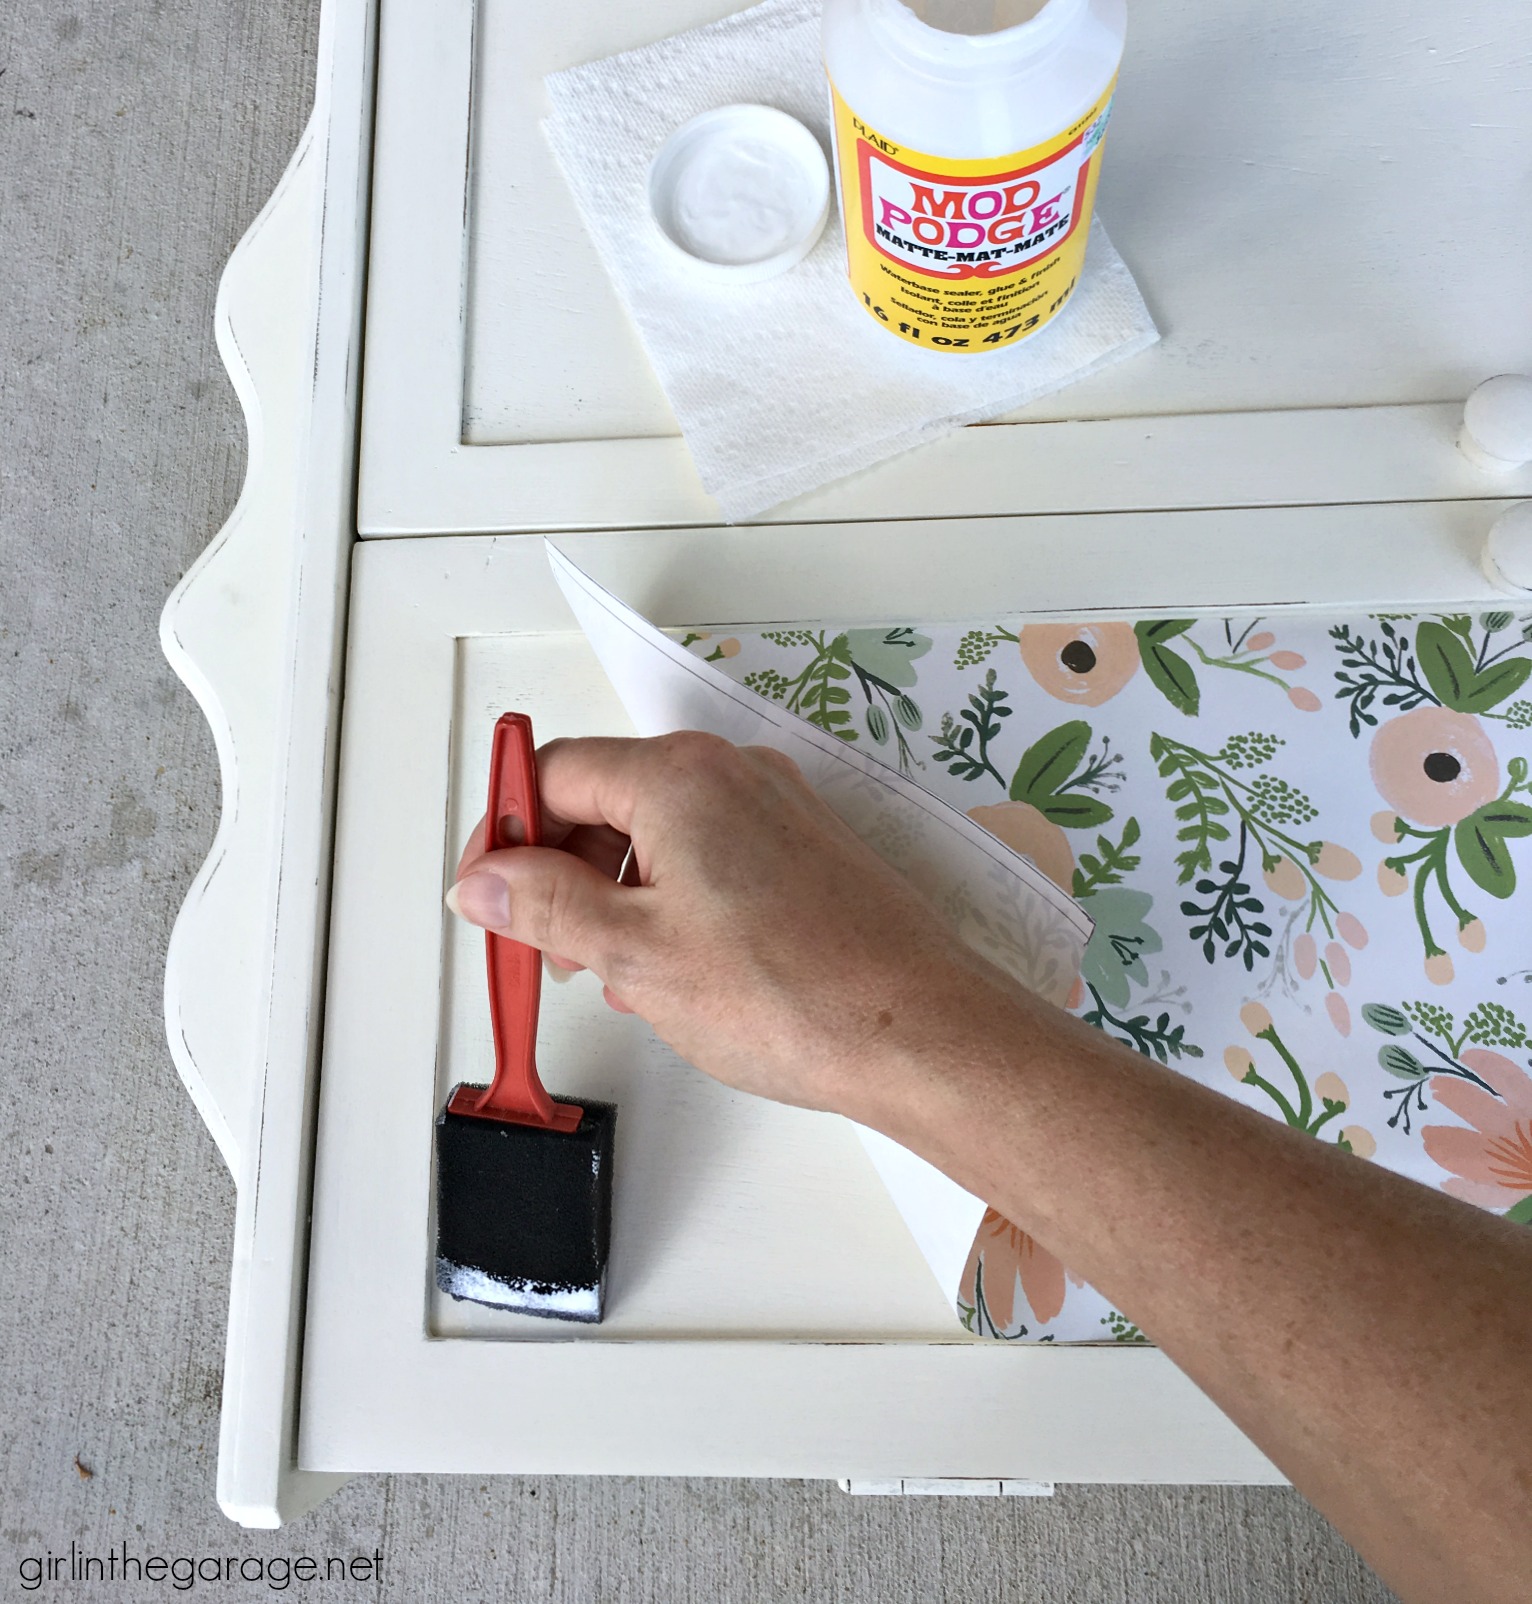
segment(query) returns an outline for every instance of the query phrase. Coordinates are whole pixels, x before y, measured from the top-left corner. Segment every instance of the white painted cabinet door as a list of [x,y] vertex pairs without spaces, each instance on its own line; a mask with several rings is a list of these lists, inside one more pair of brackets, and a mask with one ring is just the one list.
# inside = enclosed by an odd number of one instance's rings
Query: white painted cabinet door
[[[1500,493],[1452,452],[1457,405],[1492,372],[1532,368],[1532,204],[1523,175],[1532,114],[1525,88],[1530,29],[1522,0],[1359,0],[1347,7],[1295,0],[1277,12],[1252,0],[1135,0],[1098,206],[1165,335],[1159,347],[1023,410],[1017,422],[977,428],[771,512],[771,522],[1465,497]],[[586,0],[553,8],[514,0],[390,0],[381,22],[359,522],[363,534],[704,524],[715,520],[633,328],[603,272],[542,134],[544,74],[672,34],[740,8],[726,0],[648,0],[615,9]]]
[[[370,543],[354,559],[298,1457],[306,1471],[417,1470],[1199,1481],[1273,1479],[1275,1471],[1158,1353],[1023,1347],[973,1340],[961,1331],[849,1128],[841,1120],[735,1095],[683,1066],[634,1019],[611,1015],[588,976],[546,991],[539,1058],[554,1090],[615,1101],[620,1109],[609,1315],[600,1327],[572,1327],[453,1302],[432,1286],[432,1120],[454,1082],[487,1079],[490,1057],[480,936],[447,917],[441,904],[460,845],[480,811],[491,723],[507,707],[529,712],[541,737],[624,731],[626,717],[552,580],[540,539],[464,537]],[[738,626],[768,620],[972,619],[992,612],[1217,607],[1245,597],[1266,608],[1354,603],[1383,587],[1398,607],[1492,596],[1476,562],[1484,510],[1471,503],[1399,506],[864,525],[567,536],[575,560],[662,625]]]

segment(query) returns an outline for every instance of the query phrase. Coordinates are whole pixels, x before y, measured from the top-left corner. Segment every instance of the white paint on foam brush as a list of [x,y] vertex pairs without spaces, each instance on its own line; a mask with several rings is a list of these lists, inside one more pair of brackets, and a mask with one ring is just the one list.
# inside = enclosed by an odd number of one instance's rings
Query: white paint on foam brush
[[438,1285],[451,1296],[513,1311],[560,1318],[595,1321],[600,1318],[602,1302],[600,1285],[555,1289],[523,1280],[508,1280],[492,1276],[481,1270],[437,1259]]

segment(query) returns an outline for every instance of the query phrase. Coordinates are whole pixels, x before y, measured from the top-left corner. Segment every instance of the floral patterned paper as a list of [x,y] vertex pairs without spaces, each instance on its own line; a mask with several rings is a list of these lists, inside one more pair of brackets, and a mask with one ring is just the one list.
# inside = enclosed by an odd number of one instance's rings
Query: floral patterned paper
[[[1532,619],[1500,610],[1475,616],[1284,616],[981,624],[977,627],[781,628],[725,637],[691,633],[684,643],[736,680],[848,742],[859,743],[957,806],[1082,901],[1097,923],[1070,1008],[1117,1040],[1314,1136],[1519,1221],[1532,1223],[1532,897],[1517,882],[1532,861]],[[1005,1339],[1143,1342],[1136,1327],[1023,1232],[990,1210],[977,1236],[957,1302],[968,1330]]]

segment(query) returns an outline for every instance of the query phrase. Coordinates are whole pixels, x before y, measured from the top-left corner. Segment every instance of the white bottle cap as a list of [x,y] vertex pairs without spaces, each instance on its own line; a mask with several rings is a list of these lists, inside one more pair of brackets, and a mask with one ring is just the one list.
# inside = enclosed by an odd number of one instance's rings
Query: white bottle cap
[[1532,460],[1532,376],[1505,373],[1482,382],[1468,397],[1458,444],[1465,455],[1481,469],[1508,471]]
[[650,205],[661,235],[686,263],[732,283],[757,282],[780,274],[800,261],[818,241],[828,216],[830,191],[827,163],[818,141],[799,121],[771,107],[735,103],[701,114],[676,130],[654,158],[649,175]]

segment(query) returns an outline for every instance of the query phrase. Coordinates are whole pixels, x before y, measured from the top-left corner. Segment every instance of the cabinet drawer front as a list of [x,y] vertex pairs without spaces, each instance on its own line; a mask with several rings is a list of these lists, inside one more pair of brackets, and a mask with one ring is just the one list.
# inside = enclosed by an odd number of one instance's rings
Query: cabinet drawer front
[[[1532,131],[1517,51],[1523,28],[1516,0],[1473,0],[1451,13],[1425,0],[1371,0],[1341,26],[1321,0],[1298,0],[1275,25],[1213,4],[1150,4],[1134,10],[1097,205],[1165,335],[1158,347],[988,427],[973,429],[771,512],[763,522],[1480,496],[1487,484],[1452,451],[1455,402],[1492,372],[1532,368],[1532,328],[1524,314],[1532,209],[1497,203],[1492,177]],[[651,0],[626,8],[528,6],[522,0],[398,0],[382,12],[359,516],[363,534],[704,524],[715,520],[632,324],[599,263],[540,128],[545,74],[686,30],[737,9],[726,0]]]
[[[354,564],[299,1456],[306,1469],[584,1470],[757,1474],[1023,1476],[1041,1479],[1269,1479],[1272,1468],[1156,1354],[978,1346],[961,1333],[847,1127],[837,1120],[735,1096],[681,1066],[634,1021],[609,1015],[588,980],[549,989],[541,1054],[555,1090],[613,1098],[622,1109],[610,1320],[577,1331],[442,1300],[431,1288],[431,1121],[452,1082],[483,1078],[489,1060],[479,940],[441,910],[458,846],[478,812],[490,716],[510,706],[532,713],[540,737],[624,731],[627,722],[553,581],[540,540],[459,538],[373,543]],[[579,564],[664,626],[810,620],[977,619],[1002,613],[1346,605],[1430,608],[1492,595],[1476,564],[1483,508],[1439,505],[819,528],[587,535],[562,542]],[[545,1402],[568,1387],[583,1400],[578,1410]],[[950,1432],[952,1418],[986,1420],[982,1431]],[[942,1405],[911,1412],[903,1401],[924,1394]]]

